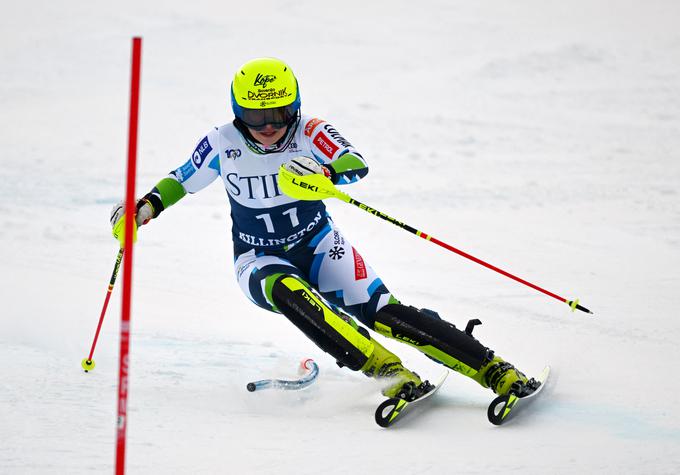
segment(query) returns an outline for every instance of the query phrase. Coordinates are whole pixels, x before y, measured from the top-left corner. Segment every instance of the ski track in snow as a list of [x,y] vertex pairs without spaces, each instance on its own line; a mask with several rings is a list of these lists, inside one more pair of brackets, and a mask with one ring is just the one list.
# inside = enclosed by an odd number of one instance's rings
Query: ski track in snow
[[[111,473],[114,457],[121,282],[114,291],[95,354],[97,369],[85,375],[78,365],[89,349],[117,251],[108,230],[108,212],[124,193],[130,36],[144,35],[138,196],[178,165],[208,128],[231,120],[226,93],[233,69],[251,57],[268,55],[286,58],[299,76],[304,110],[332,121],[366,156],[372,173],[347,191],[354,197],[478,257],[594,310],[590,317],[338,202],[327,203],[336,223],[403,302],[433,309],[462,328],[470,317],[483,320],[474,335],[528,373],[537,374],[547,362],[554,367],[553,381],[531,411],[501,429],[487,423],[485,410],[493,395],[466,379],[453,374],[425,412],[384,431],[375,425],[372,412],[381,400],[377,383],[338,367],[282,317],[259,310],[241,294],[233,276],[227,199],[219,184],[186,198],[141,232],[135,252],[127,464],[129,473],[387,474],[464,473],[680,473],[680,419],[673,406],[680,388],[676,374],[680,272],[680,63],[679,4],[673,0],[631,1],[615,5],[604,0],[504,2],[344,2],[340,4],[260,2],[257,6],[207,2],[119,2],[115,9],[79,0],[65,4],[42,1],[6,6],[0,19],[0,147],[0,248],[2,305],[0,319],[0,474]],[[319,381],[303,391],[247,393],[246,382],[267,377],[293,377],[302,357],[313,357],[320,365]],[[385,343],[425,378],[435,378],[442,369],[408,346]]]

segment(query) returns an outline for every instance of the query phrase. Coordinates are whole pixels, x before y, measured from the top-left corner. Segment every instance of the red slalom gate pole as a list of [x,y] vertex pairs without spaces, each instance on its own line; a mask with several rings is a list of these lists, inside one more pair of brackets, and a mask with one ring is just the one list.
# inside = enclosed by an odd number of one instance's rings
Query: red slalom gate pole
[[138,123],[140,74],[141,66],[141,54],[142,38],[134,37],[132,43],[132,62],[128,150],[125,216],[126,214],[125,230],[123,271],[122,312],[121,318],[120,337],[117,431],[115,474],[120,475],[125,474],[125,460],[127,417],[129,355],[130,321],[130,315],[132,284],[132,276],[134,219],[128,219],[135,216],[135,192],[136,170]]

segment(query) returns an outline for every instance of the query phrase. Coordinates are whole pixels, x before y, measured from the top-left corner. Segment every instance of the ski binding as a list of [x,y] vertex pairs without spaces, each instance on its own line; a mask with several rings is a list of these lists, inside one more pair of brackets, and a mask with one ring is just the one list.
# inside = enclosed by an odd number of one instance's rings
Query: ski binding
[[487,414],[490,422],[495,425],[501,425],[512,419],[520,409],[527,406],[534,401],[536,397],[541,393],[545,386],[550,374],[550,366],[546,366],[540,375],[537,379],[531,378],[527,384],[531,392],[525,395],[521,395],[511,392],[506,395],[496,397],[491,403],[488,408]]
[[431,387],[423,395],[412,401],[408,401],[397,397],[393,397],[385,400],[379,405],[375,412],[375,421],[380,426],[386,428],[391,426],[418,405],[436,393],[448,376],[449,372],[445,371],[440,377],[438,381],[434,384],[424,382]]

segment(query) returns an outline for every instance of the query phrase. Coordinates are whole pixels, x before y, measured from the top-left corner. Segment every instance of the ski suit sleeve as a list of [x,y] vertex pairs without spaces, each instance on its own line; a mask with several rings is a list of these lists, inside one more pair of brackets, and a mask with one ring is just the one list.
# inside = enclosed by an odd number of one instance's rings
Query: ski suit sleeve
[[310,142],[312,153],[317,161],[328,168],[331,174],[331,180],[336,184],[347,184],[356,182],[368,174],[368,165],[358,151],[330,124],[318,118],[313,118],[305,121],[304,126],[304,134]]
[[220,174],[219,156],[217,144],[217,130],[213,130],[198,142],[191,156],[186,163],[174,170],[166,177],[160,180],[157,185],[140,201],[148,201],[153,206],[153,217],[155,218],[168,207],[176,203],[188,193],[192,194],[206,187],[216,179]]

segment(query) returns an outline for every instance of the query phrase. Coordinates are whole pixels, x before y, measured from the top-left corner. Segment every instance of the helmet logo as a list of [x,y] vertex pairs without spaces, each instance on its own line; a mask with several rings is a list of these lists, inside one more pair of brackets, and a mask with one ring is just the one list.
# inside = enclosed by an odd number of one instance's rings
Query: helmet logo
[[254,86],[259,86],[263,88],[266,88],[268,83],[273,81],[277,79],[275,75],[264,75],[260,73],[258,73],[256,77],[254,82]]
[[246,63],[239,69],[232,82],[231,91],[232,107],[237,118],[241,118],[243,112],[240,108],[251,109],[271,109],[294,105],[294,112],[298,112],[300,103],[296,78],[286,64],[276,58],[257,58]]
[[247,93],[247,100],[273,100],[287,97],[293,94],[287,92],[287,88],[279,89],[278,91],[273,89],[275,88],[271,88],[263,91],[261,90],[256,93],[249,91]]

